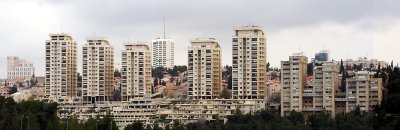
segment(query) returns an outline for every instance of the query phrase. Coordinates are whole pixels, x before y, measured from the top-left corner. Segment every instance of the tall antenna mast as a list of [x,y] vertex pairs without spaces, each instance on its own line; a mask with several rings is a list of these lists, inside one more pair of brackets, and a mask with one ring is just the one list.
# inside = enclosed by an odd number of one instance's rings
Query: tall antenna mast
[[301,53],[301,44],[299,44],[298,53]]
[[166,39],[165,32],[165,17],[163,17],[163,33],[164,39]]

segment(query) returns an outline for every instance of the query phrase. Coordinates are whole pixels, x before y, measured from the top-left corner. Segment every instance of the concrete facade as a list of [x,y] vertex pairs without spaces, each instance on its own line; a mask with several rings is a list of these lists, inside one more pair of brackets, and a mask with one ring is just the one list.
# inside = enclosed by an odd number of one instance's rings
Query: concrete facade
[[30,79],[33,75],[35,72],[35,68],[32,63],[18,57],[14,56],[8,56],[7,59],[7,79]]
[[222,72],[221,51],[220,46],[216,40],[212,38],[204,39],[198,38],[191,41],[191,46],[188,50],[188,79],[189,85],[188,94],[189,98],[200,99],[213,99],[219,97],[222,89]]
[[128,101],[133,98],[151,96],[151,86],[152,82],[151,71],[151,52],[149,46],[144,41],[140,43],[124,43],[124,49],[122,52],[122,68],[121,72],[122,76],[121,93],[122,99],[124,101]]
[[46,70],[45,85],[46,89],[45,96],[51,99],[58,99],[68,97],[75,97],[77,94],[77,44],[70,35],[62,33],[57,34],[50,34],[50,40],[46,40]]
[[107,40],[100,38],[92,38],[87,40],[87,43],[83,47],[83,60],[82,64],[83,69],[82,78],[82,92],[83,100],[89,103],[94,103],[98,101],[110,101],[113,95],[114,85],[114,50],[113,46],[109,44]]
[[232,69],[232,97],[235,99],[262,99],[266,98],[266,81],[267,83],[266,74],[267,55],[266,50],[266,40],[264,32],[261,27],[255,26],[244,26],[235,28],[235,34],[232,39],[233,66]]
[[152,58],[153,67],[160,67],[173,68],[174,66],[174,43],[172,39],[160,38],[159,38],[152,41]]
[[281,115],[288,115],[290,111],[294,110],[297,111],[303,111],[303,90],[304,88],[307,84],[307,66],[308,60],[306,56],[305,56],[301,53],[296,53],[289,57],[289,61],[282,61],[281,64],[281,83],[282,87],[281,94]]

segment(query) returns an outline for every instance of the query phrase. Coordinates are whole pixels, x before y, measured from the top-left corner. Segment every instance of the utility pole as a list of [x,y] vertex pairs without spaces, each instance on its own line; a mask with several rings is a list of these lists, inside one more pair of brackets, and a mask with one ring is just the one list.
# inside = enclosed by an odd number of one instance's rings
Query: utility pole
[[21,116],[21,120],[20,129],[22,130],[22,127],[23,115]]
[[67,124],[66,129],[68,130],[69,127],[68,124],[69,117],[67,117]]

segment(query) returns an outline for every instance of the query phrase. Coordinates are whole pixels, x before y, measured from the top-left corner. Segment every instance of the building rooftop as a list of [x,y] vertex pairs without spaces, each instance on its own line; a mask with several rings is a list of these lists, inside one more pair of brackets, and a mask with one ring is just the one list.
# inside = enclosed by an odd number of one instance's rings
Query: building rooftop
[[91,38],[86,38],[87,42],[85,45],[95,45],[93,44],[100,45],[110,45],[108,40],[104,37],[89,37]]
[[247,30],[258,30],[262,31],[262,27],[253,25],[249,26],[239,26],[234,29],[236,30],[240,30],[238,31]]
[[214,38],[197,38],[190,40],[192,46],[197,46],[210,45],[210,46],[219,48],[220,47],[217,40]]
[[139,42],[125,42],[124,45],[125,49],[129,49],[127,48],[134,49],[139,49],[150,50],[150,48],[147,43],[148,42],[143,42],[137,41]]
[[292,56],[304,56],[303,52],[299,53],[293,53]]
[[[52,41],[53,40],[73,40],[72,36],[66,33],[51,33],[53,34],[49,34],[49,35]],[[57,37],[61,38],[63,39],[54,39]]]
[[174,41],[172,39],[168,38],[159,38],[159,37],[153,40],[154,41]]

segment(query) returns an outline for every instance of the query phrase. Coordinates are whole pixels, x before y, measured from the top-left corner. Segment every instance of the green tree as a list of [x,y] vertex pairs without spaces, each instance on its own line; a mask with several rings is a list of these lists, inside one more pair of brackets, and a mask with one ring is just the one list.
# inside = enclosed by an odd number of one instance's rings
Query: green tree
[[34,80],[38,80],[35,78],[35,74],[33,74],[29,82],[29,84],[30,82],[29,87],[31,87],[35,85],[36,85],[37,82]]
[[333,130],[337,129],[336,126],[335,120],[332,118],[331,117],[331,113],[327,111],[322,111],[324,112],[314,114],[309,117],[309,123],[310,127],[314,130],[318,130],[322,129],[327,130]]
[[127,125],[124,129],[125,130],[144,130],[144,128],[143,124],[139,121],[136,121],[131,124]]
[[308,63],[307,66],[307,76],[312,76],[313,74],[314,63]]
[[229,75],[227,83],[228,85],[228,89],[232,89],[232,75]]
[[346,92],[346,79],[348,78],[348,74],[343,65],[343,61],[341,59],[340,68],[340,72],[338,72],[342,75],[340,84],[339,85],[339,90],[342,92]]
[[341,58],[340,66],[339,73],[343,73],[345,70],[343,63],[343,60]]
[[379,76],[382,76],[380,75],[381,71],[381,67],[379,62],[375,75],[373,76],[376,78],[383,78]]
[[15,93],[18,92],[18,88],[16,86],[12,86],[14,87],[11,87],[8,94],[10,94],[10,95]]
[[181,124],[177,121],[176,120],[172,126],[171,130],[185,130],[185,129],[184,125]]
[[115,69],[114,72],[114,77],[121,77],[121,72],[117,69]]
[[113,130],[117,130],[119,128],[116,125],[115,121],[113,121],[112,116],[108,114],[107,115],[100,119],[99,122],[98,126],[98,130],[108,130],[112,127]]
[[152,77],[162,79],[164,76],[163,72],[166,70],[164,67],[155,67],[157,68],[152,68]]
[[221,98],[226,99],[230,99],[231,97],[231,93],[225,86],[221,92],[220,97]]
[[226,65],[222,67],[224,68],[223,69],[222,76],[223,80],[228,80],[228,77],[232,75],[232,66]]
[[294,111],[291,111],[287,117],[287,119],[293,123],[295,125],[300,124],[304,124],[304,117],[303,113],[299,112],[297,112],[293,110]]
[[155,123],[153,126],[153,130],[162,130],[162,128],[160,128],[158,123]]
[[165,130],[171,130],[170,126],[168,125],[166,125],[165,128]]

